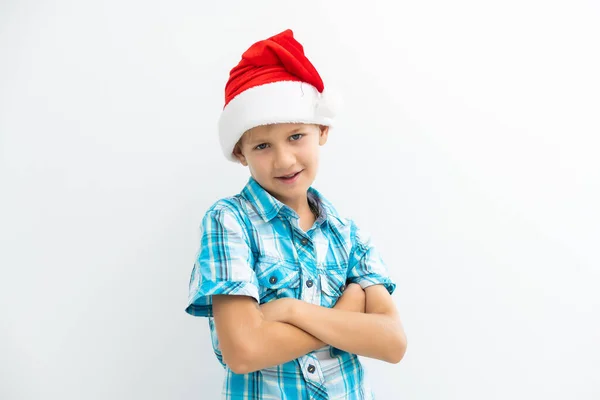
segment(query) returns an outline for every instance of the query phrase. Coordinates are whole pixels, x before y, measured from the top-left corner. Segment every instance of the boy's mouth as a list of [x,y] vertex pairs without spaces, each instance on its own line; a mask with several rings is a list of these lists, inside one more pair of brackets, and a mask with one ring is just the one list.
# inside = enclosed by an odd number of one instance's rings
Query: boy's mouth
[[287,175],[277,177],[277,179],[287,183],[290,183],[294,181],[303,170]]

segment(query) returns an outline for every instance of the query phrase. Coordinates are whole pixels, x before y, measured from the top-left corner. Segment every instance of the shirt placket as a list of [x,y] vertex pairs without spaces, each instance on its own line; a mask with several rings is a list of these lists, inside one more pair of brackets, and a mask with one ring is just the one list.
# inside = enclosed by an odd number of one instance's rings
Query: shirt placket
[[[313,304],[320,305],[320,291],[321,286],[318,281],[318,275],[316,265],[317,261],[316,248],[309,234],[305,233],[297,227],[297,220],[294,225],[294,232],[296,251],[299,259],[300,269],[302,280],[300,294],[300,299],[308,303]],[[323,372],[319,360],[312,352],[298,359],[304,377],[311,393],[311,398],[318,399],[329,399],[324,384],[325,381]]]

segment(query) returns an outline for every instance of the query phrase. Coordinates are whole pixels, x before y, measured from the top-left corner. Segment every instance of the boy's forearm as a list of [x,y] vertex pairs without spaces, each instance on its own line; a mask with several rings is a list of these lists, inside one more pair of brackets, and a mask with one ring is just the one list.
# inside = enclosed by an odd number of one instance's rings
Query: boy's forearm
[[253,343],[246,355],[242,358],[241,365],[237,365],[234,372],[241,373],[248,373],[285,363],[305,355],[324,346],[325,343],[297,327],[287,323],[274,321],[263,320],[259,326],[252,330],[251,337],[248,337],[248,343]]
[[399,362],[403,356],[406,348],[406,341],[401,323],[397,317],[392,315],[369,313],[365,314],[327,308],[299,301],[297,301],[289,308],[293,311],[283,320],[309,333],[332,346],[351,353],[395,363]]
[[[241,368],[246,373],[251,372],[290,361],[305,355],[328,344],[301,329],[291,324],[281,321],[283,316],[289,313],[290,309],[282,303],[276,301],[259,306],[263,320],[248,342],[253,344],[245,363]],[[344,310],[348,312],[364,312],[364,300],[360,297],[354,297],[350,294],[339,299],[333,309]]]

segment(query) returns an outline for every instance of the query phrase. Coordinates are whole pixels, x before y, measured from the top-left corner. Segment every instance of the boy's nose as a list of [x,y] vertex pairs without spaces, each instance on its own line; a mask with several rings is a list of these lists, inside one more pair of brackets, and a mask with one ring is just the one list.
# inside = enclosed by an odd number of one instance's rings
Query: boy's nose
[[290,167],[295,164],[295,157],[293,153],[289,151],[283,150],[279,150],[275,152],[274,167],[277,170],[288,171]]

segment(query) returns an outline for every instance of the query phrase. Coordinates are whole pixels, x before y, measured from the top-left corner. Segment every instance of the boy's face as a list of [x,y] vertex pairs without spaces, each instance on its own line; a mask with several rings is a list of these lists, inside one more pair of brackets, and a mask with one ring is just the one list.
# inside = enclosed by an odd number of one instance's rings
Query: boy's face
[[241,164],[248,167],[252,176],[261,186],[279,200],[288,205],[306,197],[307,190],[314,181],[318,170],[320,146],[326,143],[328,136],[328,127],[322,127],[312,124],[285,123],[260,126],[253,128],[245,133],[235,149],[234,154]]

